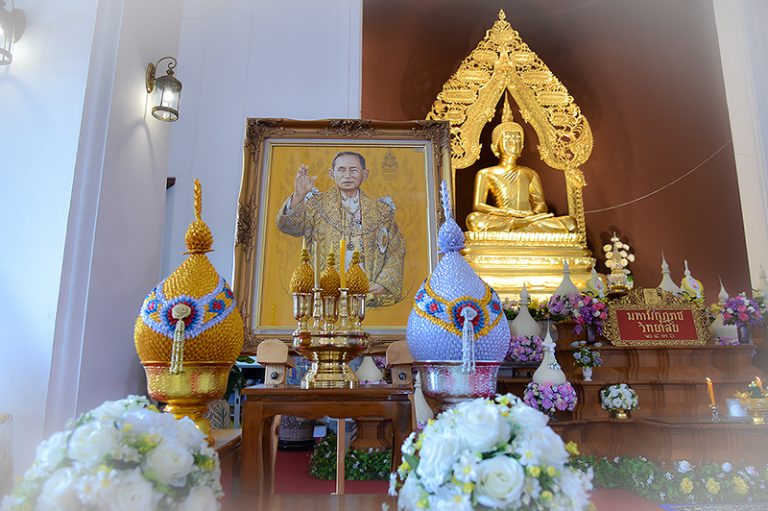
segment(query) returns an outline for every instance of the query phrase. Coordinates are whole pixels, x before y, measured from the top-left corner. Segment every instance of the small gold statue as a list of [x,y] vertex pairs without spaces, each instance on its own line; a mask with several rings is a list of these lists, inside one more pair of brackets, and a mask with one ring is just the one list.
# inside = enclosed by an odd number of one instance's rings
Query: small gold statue
[[[473,212],[466,219],[467,226],[470,231],[512,231],[535,232],[575,232],[577,227],[575,220],[569,216],[555,217],[547,208],[539,175],[534,170],[516,163],[523,149],[524,134],[522,126],[512,120],[512,113],[506,94],[502,116],[502,122],[492,132],[491,150],[499,159],[498,165],[479,170],[476,175],[473,202]],[[498,206],[493,206],[487,203],[490,194]]]

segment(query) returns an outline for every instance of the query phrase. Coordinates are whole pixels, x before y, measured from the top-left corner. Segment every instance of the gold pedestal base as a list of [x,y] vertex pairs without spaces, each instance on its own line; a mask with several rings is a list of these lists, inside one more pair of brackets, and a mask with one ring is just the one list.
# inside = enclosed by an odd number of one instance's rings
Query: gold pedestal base
[[209,445],[213,445],[210,423],[204,416],[207,410],[208,403],[212,400],[220,398],[224,395],[232,363],[220,362],[185,362],[181,374],[171,374],[170,369],[170,364],[166,362],[143,362],[147,380],[148,395],[156,401],[168,403],[164,411],[172,414],[178,419],[188,417],[194,421],[199,430],[205,434]]
[[349,363],[366,349],[368,345],[367,334],[362,333],[346,334],[317,334],[303,333],[294,337],[294,348],[302,355],[310,360],[311,366],[300,382],[303,389],[330,388],[355,388],[359,382]]
[[578,241],[578,235],[573,233],[512,233],[490,232],[466,232],[466,247],[463,252],[465,258],[482,279],[492,287],[502,299],[518,299],[524,284],[530,296],[540,300],[548,300],[560,284],[563,276],[563,267],[565,260],[569,264],[571,279],[578,288],[583,290],[591,276],[590,272],[595,262],[590,251]]

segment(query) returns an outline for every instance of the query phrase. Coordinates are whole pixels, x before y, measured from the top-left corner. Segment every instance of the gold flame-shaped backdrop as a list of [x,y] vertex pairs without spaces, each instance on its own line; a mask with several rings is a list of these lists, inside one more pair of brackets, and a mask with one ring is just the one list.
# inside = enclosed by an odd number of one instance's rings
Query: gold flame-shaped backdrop
[[[209,400],[223,397],[230,368],[242,350],[244,339],[244,324],[229,285],[216,271],[205,254],[211,250],[213,238],[209,228],[201,219],[202,205],[200,182],[195,179],[195,219],[189,227],[185,236],[188,258],[169,276],[150,291],[143,303],[135,325],[134,336],[136,350],[147,374],[149,394],[152,398],[169,404],[168,411],[178,417],[188,415],[208,434],[209,427],[202,417]],[[178,310],[184,310],[184,318],[178,319]]]
[[481,149],[480,136],[484,125],[492,120],[503,93],[507,90],[518,106],[525,121],[533,127],[538,137],[538,150],[543,161],[553,168],[565,171],[568,194],[569,214],[576,219],[582,244],[586,245],[586,231],[583,208],[582,189],[587,184],[579,167],[587,161],[593,148],[593,137],[588,121],[566,88],[541,59],[528,46],[506,20],[506,14],[501,9],[498,19],[477,46],[444,85],[426,119],[445,120],[450,122],[452,166],[454,171],[469,167],[479,158]]

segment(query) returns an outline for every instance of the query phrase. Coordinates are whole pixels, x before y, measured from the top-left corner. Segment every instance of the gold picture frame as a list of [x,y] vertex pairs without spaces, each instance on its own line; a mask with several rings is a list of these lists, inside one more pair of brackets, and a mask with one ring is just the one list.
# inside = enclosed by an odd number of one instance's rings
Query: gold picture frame
[[[293,319],[289,281],[298,263],[303,238],[318,241],[325,247],[334,247],[340,232],[348,232],[349,224],[336,224],[338,214],[347,219],[347,202],[343,202],[330,165],[340,153],[355,152],[364,157],[359,160],[367,168],[362,186],[358,184],[359,222],[356,240],[370,267],[366,272],[374,284],[379,275],[401,272],[400,284],[383,286],[382,295],[372,295],[364,327],[377,340],[403,340],[413,296],[421,283],[437,263],[437,231],[443,219],[439,196],[440,181],[445,180],[453,192],[453,178],[451,169],[449,124],[444,121],[389,122],[354,119],[336,119],[305,121],[282,119],[248,119],[246,124],[243,171],[238,207],[234,260],[234,292],[249,332],[244,351],[252,351],[261,339],[269,338],[290,339],[297,322]],[[305,199],[325,206],[312,210],[320,212],[322,221],[292,213],[291,200],[296,190],[296,178],[303,165],[309,166],[306,175],[315,178],[313,191]],[[376,217],[376,225],[367,225],[366,218]],[[381,211],[391,223],[382,223]]]
[[613,345],[620,346],[647,347],[674,346],[703,346],[708,342],[709,336],[708,322],[699,306],[658,288],[635,288],[617,300],[611,300],[608,305],[608,316],[605,328],[605,336]]

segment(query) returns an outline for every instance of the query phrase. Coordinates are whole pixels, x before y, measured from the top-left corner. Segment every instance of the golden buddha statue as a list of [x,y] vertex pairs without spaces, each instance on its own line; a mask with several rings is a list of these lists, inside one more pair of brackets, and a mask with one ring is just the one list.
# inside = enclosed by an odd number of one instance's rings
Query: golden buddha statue
[[[476,175],[473,199],[473,211],[466,219],[467,228],[471,231],[489,231],[556,232],[574,232],[577,228],[575,220],[569,216],[555,217],[547,208],[539,175],[532,169],[516,164],[523,148],[524,134],[522,126],[512,120],[511,108],[505,96],[502,122],[493,129],[491,140],[491,150],[500,159],[497,165],[479,170]],[[489,194],[495,201],[496,207],[487,203]]]
[[[475,178],[472,213],[467,217],[466,245],[463,255],[476,272],[503,298],[517,298],[525,284],[532,298],[547,300],[563,279],[563,268],[567,263],[574,285],[584,290],[595,261],[588,246],[582,189],[587,184],[580,168],[591,155],[593,140],[589,124],[567,89],[510,25],[504,12],[500,10],[498,18],[474,50],[463,60],[458,69],[444,84],[426,119],[449,121],[451,128],[451,162],[454,173],[470,167],[479,159],[482,146],[480,139],[485,125],[494,119],[499,101],[504,100],[502,122],[492,131],[491,148],[499,159],[498,164],[478,171]],[[523,146],[523,128],[512,120],[510,105],[514,101],[523,119],[536,133],[538,154],[548,166],[563,173],[567,194],[567,216],[556,216],[548,211],[539,177],[535,171],[517,163]]]

